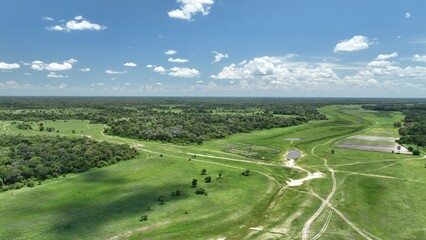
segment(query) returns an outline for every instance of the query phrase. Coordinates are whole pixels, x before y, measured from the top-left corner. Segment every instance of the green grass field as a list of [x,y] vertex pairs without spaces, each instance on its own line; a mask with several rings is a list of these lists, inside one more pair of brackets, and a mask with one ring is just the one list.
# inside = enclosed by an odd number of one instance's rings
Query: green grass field
[[[0,134],[87,136],[97,140],[129,144],[140,150],[141,154],[138,158],[103,168],[46,181],[38,186],[0,193],[0,239],[231,239],[422,239],[426,234],[426,214],[424,185],[426,181],[426,158],[407,155],[361,151],[335,148],[338,142],[354,135],[388,136],[397,137],[397,129],[393,127],[393,123],[402,119],[403,115],[397,112],[389,113],[366,111],[355,105],[342,106],[328,106],[320,110],[327,115],[328,120],[310,122],[299,126],[253,132],[248,134],[239,134],[198,145],[180,146],[155,142],[143,142],[104,135],[102,130],[105,126],[84,121],[45,121],[43,126],[54,127],[57,132],[39,132],[35,122],[32,130],[19,130],[10,122],[0,122]],[[291,168],[284,165],[286,152],[292,149],[302,150],[303,157],[295,162],[301,169]],[[303,185],[292,187],[285,182],[290,179],[302,179],[308,174],[304,171],[314,172],[320,171],[325,175],[321,178],[305,181]],[[191,187],[191,180],[197,178],[199,185],[207,190],[208,196],[196,195]],[[213,178],[212,183],[204,183],[204,176],[199,175],[203,168],[207,169],[207,175]],[[225,150],[223,146],[239,146],[239,152]],[[157,200],[160,195],[166,196],[166,203],[161,206]],[[172,197],[171,192],[179,190],[183,193],[178,197]],[[246,177],[240,173],[250,168],[250,176]],[[146,214],[149,220],[142,222],[138,218]],[[287,141],[286,138],[303,138],[299,141]],[[224,175],[220,181],[215,180],[220,172]]]

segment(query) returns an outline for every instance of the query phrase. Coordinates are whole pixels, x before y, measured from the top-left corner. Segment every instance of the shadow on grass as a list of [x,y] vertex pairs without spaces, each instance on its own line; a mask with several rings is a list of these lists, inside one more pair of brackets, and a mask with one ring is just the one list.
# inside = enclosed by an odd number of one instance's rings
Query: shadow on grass
[[[188,198],[192,192],[191,187],[180,185],[154,186],[132,187],[131,181],[124,179],[115,177],[111,174],[103,172],[92,172],[91,174],[87,174],[80,180],[83,187],[79,194],[82,197],[76,197],[73,201],[69,201],[59,208],[58,221],[54,223],[51,230],[53,237],[57,237],[61,239],[86,239],[103,238],[126,231],[126,224],[128,228],[134,228],[136,224],[144,224],[138,221],[142,215],[148,215],[150,218],[156,214],[155,210],[184,199]],[[100,232],[111,222],[115,222],[121,227],[116,228],[118,232],[114,233],[114,229],[110,229],[110,233],[104,234]],[[167,198],[162,206],[158,200],[161,195]],[[91,192],[90,188],[95,188],[98,186],[105,190]],[[172,196],[170,195],[177,190],[181,192],[180,196]]]

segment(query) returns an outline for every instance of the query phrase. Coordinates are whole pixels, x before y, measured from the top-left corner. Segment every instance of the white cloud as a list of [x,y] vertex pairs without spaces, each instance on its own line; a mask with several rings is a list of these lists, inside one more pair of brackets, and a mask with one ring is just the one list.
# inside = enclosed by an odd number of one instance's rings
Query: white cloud
[[83,69],[79,69],[79,71],[84,72],[89,72],[92,70],[89,68],[81,68]]
[[52,17],[44,16],[41,18],[46,21],[54,21],[54,19]]
[[216,63],[222,61],[223,59],[227,59],[229,57],[227,53],[220,53],[216,51],[213,51],[214,55],[215,53],[215,58],[213,62],[211,63]]
[[61,84],[57,87],[60,89],[63,89],[67,87],[67,85],[65,84]]
[[78,61],[74,59],[68,59],[70,60],[65,60],[62,64],[60,63],[55,63],[55,62],[47,64],[43,62],[38,60],[32,62],[31,67],[34,70],[40,71],[44,70],[53,71],[65,71],[70,70],[73,68],[73,64],[77,63]]
[[414,54],[413,60],[419,62],[426,62],[426,55],[422,55],[416,54],[415,56]]
[[357,36],[352,37],[354,38],[344,40],[337,44],[334,49],[334,52],[342,52],[340,51],[350,52],[362,50],[370,48],[369,47],[368,38],[364,36],[357,35]]
[[168,58],[169,63],[170,62],[177,63],[185,63],[189,61],[190,60],[179,58]]
[[49,71],[62,71],[71,70],[72,68],[72,64],[68,62],[65,62],[61,64],[57,63],[52,63],[45,65],[45,69]]
[[386,60],[392,58],[398,57],[398,53],[396,52],[389,54],[383,54],[377,55],[379,56],[375,59],[380,61],[382,60]]
[[178,3],[182,3],[180,9],[176,9],[169,12],[168,13],[169,17],[177,19],[187,20],[191,21],[193,16],[197,14],[198,13],[200,13],[205,16],[209,14],[210,6],[214,4],[214,0],[177,0]]
[[146,65],[147,68],[153,68],[154,66],[150,64]]
[[77,16],[72,20],[68,21],[65,25],[58,25],[52,26],[48,28],[47,29],[51,31],[61,31],[65,32],[76,31],[81,31],[85,30],[94,31],[98,31],[105,30],[107,26],[98,25],[100,24],[93,23],[87,20],[81,16]]
[[20,85],[15,81],[7,81],[5,82],[0,82],[0,89],[15,89],[20,87]]
[[40,71],[44,70],[45,67],[43,66],[45,65],[44,62],[40,61],[36,60],[38,61],[33,61],[31,65],[31,68],[34,70]]
[[197,70],[192,68],[186,68],[174,67],[170,69],[169,75],[171,76],[178,77],[189,78],[198,77],[200,74],[201,73]]
[[54,72],[50,72],[47,76],[49,78],[68,78],[68,76],[58,74]]
[[154,67],[153,71],[157,73],[164,74],[166,73],[166,69],[164,67],[160,66],[155,66],[157,67]]
[[173,55],[177,53],[177,51],[173,50],[168,50],[164,52],[164,54],[169,55]]
[[31,76],[31,73],[24,73],[25,76]]
[[0,62],[0,70],[10,70],[19,69],[20,67],[21,66],[17,63],[10,63]]
[[77,16],[73,18],[76,19],[74,20],[81,21],[85,19],[81,16]]
[[129,67],[137,67],[137,64],[136,64],[132,62],[127,62],[129,63],[125,63],[124,66]]
[[109,69],[105,71],[105,73],[111,75],[116,75],[125,74],[128,72],[126,71],[117,71],[109,70]]
[[205,82],[201,80],[200,80],[195,82],[198,84],[201,84]]
[[406,12],[405,14],[405,18],[410,18],[411,17],[411,13],[410,12]]

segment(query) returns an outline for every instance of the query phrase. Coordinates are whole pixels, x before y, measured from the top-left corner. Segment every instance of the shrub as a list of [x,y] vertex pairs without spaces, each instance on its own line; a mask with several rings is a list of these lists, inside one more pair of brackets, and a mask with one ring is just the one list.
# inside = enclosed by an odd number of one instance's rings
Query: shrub
[[417,149],[413,151],[413,155],[419,156],[420,155],[420,151]]
[[413,152],[414,148],[411,146],[407,148],[410,152]]
[[205,178],[205,183],[211,183],[211,177],[209,176]]
[[195,192],[197,195],[201,195],[202,194],[207,195],[207,192],[202,188],[198,188]]

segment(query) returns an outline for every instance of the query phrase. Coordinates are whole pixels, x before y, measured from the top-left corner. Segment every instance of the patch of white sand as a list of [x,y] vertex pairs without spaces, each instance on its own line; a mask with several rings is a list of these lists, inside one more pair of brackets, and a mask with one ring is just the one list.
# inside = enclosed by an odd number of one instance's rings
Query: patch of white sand
[[314,179],[323,177],[325,175],[321,172],[316,172],[312,173],[308,173],[308,176],[304,178],[295,180],[290,178],[289,177],[289,181],[286,181],[287,185],[290,186],[300,186],[306,181],[308,181]]
[[257,227],[253,227],[249,228],[250,230],[257,231],[261,231],[265,228],[263,226],[259,226]]

